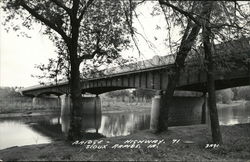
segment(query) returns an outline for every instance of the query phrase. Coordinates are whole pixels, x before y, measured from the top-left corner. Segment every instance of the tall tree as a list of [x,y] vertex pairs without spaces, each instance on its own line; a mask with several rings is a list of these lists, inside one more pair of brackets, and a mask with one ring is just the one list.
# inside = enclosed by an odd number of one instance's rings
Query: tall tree
[[[45,27],[43,34],[49,35],[50,39],[54,42],[59,52],[65,55],[59,62],[63,63],[67,59],[69,67],[68,66],[70,81],[69,79],[70,93],[72,101],[71,127],[68,138],[70,140],[74,140],[81,137],[80,126],[80,118],[78,115],[82,106],[81,101],[80,73],[79,68],[83,60],[94,59],[97,57],[106,57],[107,59],[116,58],[119,54],[122,48],[126,47],[129,42],[128,38],[126,36],[126,26],[124,22],[122,2],[118,1],[115,3],[111,0],[102,1],[96,0],[28,0],[5,0],[1,1],[3,9],[8,15],[5,22],[7,23],[16,18],[22,21],[21,25],[30,29],[34,22],[40,23],[41,25]],[[17,27],[20,24],[15,24],[13,28]]]
[[[212,50],[213,41],[211,40],[217,39],[217,41],[221,41],[227,39],[234,38],[238,38],[243,35],[249,35],[249,21],[245,18],[249,18],[249,13],[243,12],[240,7],[241,6],[237,1],[231,2],[219,2],[221,1],[214,2],[210,1],[202,2],[200,7],[196,7],[196,10],[192,11],[188,10],[188,3],[179,1],[177,2],[172,2],[164,0],[159,0],[160,4],[171,8],[175,11],[186,17],[190,21],[191,21],[201,28],[202,26],[202,39],[200,39],[203,44],[205,55],[205,65],[207,69],[207,76],[208,80],[207,88],[209,95],[209,105],[211,120],[212,134],[214,143],[222,143],[222,141],[219,126],[217,110],[216,105],[215,90],[214,77],[214,57],[212,54],[213,48]],[[165,110],[163,110],[160,117],[159,130],[165,130],[167,125],[167,117],[168,107],[176,85],[176,83],[171,84],[172,81],[178,81],[179,69],[175,67],[174,77],[170,77],[165,98],[167,101]],[[185,55],[181,54],[179,49],[177,53],[177,57],[175,61],[175,64],[184,66],[184,61],[182,61],[178,60],[178,55],[183,57],[181,58],[185,60],[187,54]],[[197,9],[199,12],[201,7],[201,13],[197,12]],[[181,43],[180,50],[183,45]],[[166,114],[165,116],[162,114]]]
[[[169,76],[169,78],[167,88],[165,91],[166,93],[163,97],[163,103],[161,103],[165,106],[161,106],[159,119],[157,131],[159,132],[164,131],[168,129],[168,113],[174,93],[176,87],[179,79],[180,77],[181,70],[183,70],[185,66],[185,60],[188,54],[191,50],[196,40],[201,28],[201,26],[194,23],[188,18],[186,21],[186,26],[184,32],[182,36],[181,42],[179,46],[179,48],[177,52],[173,70]],[[159,3],[164,6],[169,6],[173,8],[174,10],[179,7],[176,7],[167,1],[161,0],[159,0]],[[189,12],[193,12],[196,7],[200,6],[200,2],[196,3],[189,3]],[[202,13],[198,13],[199,16]],[[174,15],[178,17],[178,12],[177,15]],[[181,5],[183,4],[179,4],[177,5]]]
[[208,104],[209,108],[212,132],[212,135],[214,143],[217,143],[222,144],[222,137],[220,131],[218,116],[216,104],[215,85],[214,69],[214,65],[212,51],[212,34],[210,26],[211,14],[213,5],[214,5],[213,1],[208,1],[203,3],[203,7],[207,9],[206,10],[204,15],[202,27],[203,27],[202,32],[202,39],[204,48],[205,58],[207,65],[207,84],[208,96],[209,96],[208,100]]

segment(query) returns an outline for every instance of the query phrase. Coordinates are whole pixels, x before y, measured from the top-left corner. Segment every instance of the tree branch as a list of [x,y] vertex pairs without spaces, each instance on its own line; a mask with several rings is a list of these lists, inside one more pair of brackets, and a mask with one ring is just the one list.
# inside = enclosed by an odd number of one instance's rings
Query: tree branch
[[70,16],[71,12],[70,8],[66,7],[63,3],[57,0],[50,0],[53,2],[57,5],[62,8],[63,8]]
[[59,28],[54,24],[50,21],[39,14],[33,9],[28,6],[25,2],[21,0],[20,3],[21,6],[26,10],[33,16],[37,19],[44,23],[49,27],[55,31],[62,36],[62,37],[66,42],[66,44],[69,40],[69,38],[64,31],[60,28]]
[[88,8],[93,2],[95,0],[88,0],[88,1],[82,10],[82,11],[78,19],[79,22],[82,20],[84,15]]
[[77,15],[79,7],[80,1],[81,0],[73,0],[72,13],[72,15]]
[[89,59],[93,59],[96,54],[101,53],[101,50],[99,46],[100,40],[100,32],[97,33],[97,37],[96,46],[95,44],[96,48],[94,52],[91,53],[93,54],[85,55],[84,55],[79,58],[80,62],[82,62],[84,60]]
[[193,16],[193,15],[188,12],[181,9],[171,4],[167,1],[161,0],[159,0],[159,2],[161,5],[165,5],[172,8],[173,9],[177,11],[193,21],[198,25],[202,24]]
[[233,24],[223,23],[219,23],[221,24],[217,23],[218,24],[209,23],[210,24],[210,28],[219,28],[226,27],[230,27],[238,29],[243,29],[243,27],[241,27],[237,24]]

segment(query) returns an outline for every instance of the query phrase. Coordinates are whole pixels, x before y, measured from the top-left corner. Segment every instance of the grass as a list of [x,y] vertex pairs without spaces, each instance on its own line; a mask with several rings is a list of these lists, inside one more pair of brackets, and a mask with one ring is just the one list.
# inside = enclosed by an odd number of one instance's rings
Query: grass
[[[17,159],[22,161],[46,160],[58,161],[62,160],[75,161],[245,161],[250,159],[250,124],[238,124],[240,125],[228,126],[221,126],[221,130],[224,144],[216,148],[205,148],[206,144],[211,143],[211,135],[206,125],[199,125],[175,127],[170,127],[168,132],[164,132],[159,134],[155,134],[148,130],[140,131],[134,134],[128,136],[124,136],[107,138],[100,138],[105,142],[103,143],[109,142],[109,148],[97,150],[95,149],[87,149],[82,145],[78,145],[72,146],[70,142],[61,141],[57,141],[50,144],[37,145],[33,145],[13,148],[11,149],[0,150],[1,158],[5,161],[12,159]],[[146,144],[141,144],[141,148],[133,149],[129,148],[117,149],[112,149],[111,146],[117,144],[124,144],[124,141],[129,140],[162,140],[166,141],[155,148],[148,148]],[[173,139],[180,139],[179,143],[173,143]],[[184,142],[186,141],[192,141],[192,143]]]

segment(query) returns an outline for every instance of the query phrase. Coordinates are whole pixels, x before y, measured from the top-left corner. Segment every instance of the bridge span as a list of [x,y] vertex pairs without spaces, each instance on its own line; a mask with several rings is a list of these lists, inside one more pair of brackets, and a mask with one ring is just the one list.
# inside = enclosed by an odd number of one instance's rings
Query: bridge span
[[[166,90],[169,77],[173,69],[173,63],[176,55],[169,55],[161,57],[156,56],[149,60],[139,62],[123,66],[119,70],[119,67],[109,68],[101,75],[86,79],[81,82],[81,89],[83,94],[85,93],[98,94],[121,89],[134,88],[158,90]],[[216,51],[221,54],[216,56],[220,64],[229,64],[231,65],[217,66],[215,72],[216,89],[221,89],[239,86],[249,85],[250,81],[250,64],[245,61],[250,60],[250,39],[245,38],[226,44],[227,43],[216,45]],[[180,90],[207,92],[206,85],[207,80],[205,67],[201,69],[198,58],[190,58],[186,60],[188,65],[181,73],[180,78],[177,84],[177,89]],[[69,89],[68,82],[64,82],[62,83],[45,85],[41,85],[25,88],[21,90],[22,94],[28,96],[39,96],[43,94],[53,94],[60,95],[69,93]]]
[[[81,89],[82,93],[89,93],[97,95],[103,93],[116,90],[132,88],[141,89],[150,89],[159,91],[163,91],[167,89],[169,77],[173,70],[173,64],[176,56],[174,55],[160,57],[156,56],[149,60],[139,62],[125,66],[108,69],[98,76],[82,80],[81,85]],[[215,77],[215,85],[217,90],[233,87],[240,86],[250,85],[250,38],[241,38],[241,39],[220,44],[215,46],[215,55],[214,57],[216,62]],[[194,91],[206,93],[207,91],[207,72],[205,68],[201,68],[202,64],[200,60],[205,60],[201,57],[204,57],[203,53],[200,49],[200,52],[196,53],[195,52],[191,53],[191,57],[187,58],[185,69],[181,73],[180,78],[177,84],[177,90]],[[22,89],[21,92],[23,95],[35,97],[36,98],[45,94],[54,94],[58,96],[65,94],[70,94],[68,82],[55,84],[34,86]],[[152,105],[152,112],[155,112],[159,110],[159,102],[156,98]],[[151,117],[154,116],[151,120],[155,120],[159,114],[151,113]],[[93,108],[93,106],[88,99],[88,106]],[[94,99],[93,103],[100,102],[99,99]],[[201,111],[204,117],[204,107]],[[67,99],[60,99],[65,103]],[[87,112],[91,111],[89,108]]]

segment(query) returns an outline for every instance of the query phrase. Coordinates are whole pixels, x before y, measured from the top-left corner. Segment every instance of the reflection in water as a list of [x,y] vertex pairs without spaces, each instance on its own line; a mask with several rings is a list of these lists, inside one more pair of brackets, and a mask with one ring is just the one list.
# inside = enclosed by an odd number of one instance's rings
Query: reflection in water
[[70,126],[70,116],[62,116],[60,122],[61,120],[61,129],[63,133],[67,136]]
[[100,129],[99,128],[99,132],[108,137],[117,136],[123,136],[131,134],[138,130],[148,129],[149,127],[150,118],[150,114],[143,113],[145,114],[137,113],[130,113],[126,114],[111,114],[103,115],[103,116]]
[[250,107],[246,107],[245,106],[241,107],[230,107],[220,108],[218,109],[218,113],[219,117],[220,125],[232,125],[242,123],[250,123]]
[[19,146],[35,144],[49,143],[51,142],[51,138],[44,136],[37,132],[32,130],[28,125],[20,121],[1,121],[0,124],[0,149],[3,149],[8,147]]
[[[103,117],[99,114],[96,114],[96,116],[94,115],[88,115],[82,116],[81,122],[82,130],[85,132],[92,132],[93,130],[94,129],[97,134],[98,132],[99,127],[100,129],[101,121],[101,117]],[[70,116],[64,115],[65,116],[61,116],[61,129],[62,131],[65,135],[66,137],[68,134],[68,132],[70,128]],[[52,120],[54,120],[53,118]]]
[[[0,119],[0,149],[15,146],[19,146],[33,144],[49,143],[53,140],[60,138],[65,138],[65,134],[68,132],[70,124],[70,120],[69,116],[65,116],[60,118],[60,116],[32,116],[34,117],[23,118],[16,118]],[[107,137],[118,136],[123,136],[131,134],[138,130],[149,129],[150,119],[150,111],[145,113],[112,113],[108,114],[98,115],[96,117],[88,115],[89,116],[83,116],[82,121],[82,129],[86,132],[96,132],[96,129],[101,134]],[[250,123],[250,107],[229,107],[223,108],[219,108],[218,111],[220,123],[222,125],[229,125],[241,123]],[[87,137],[92,137],[93,134],[89,133]]]
[[[92,132],[97,132],[107,137],[118,136],[122,136],[130,134],[137,130],[139,130],[148,129],[149,127],[150,118],[150,114],[132,113],[128,113],[124,114],[116,114],[96,115],[87,115],[82,117],[82,130],[85,132],[89,132],[94,133]],[[64,132],[66,136],[70,127],[70,117],[68,116],[62,116],[61,118],[62,132]],[[51,119],[54,120],[56,119]]]

